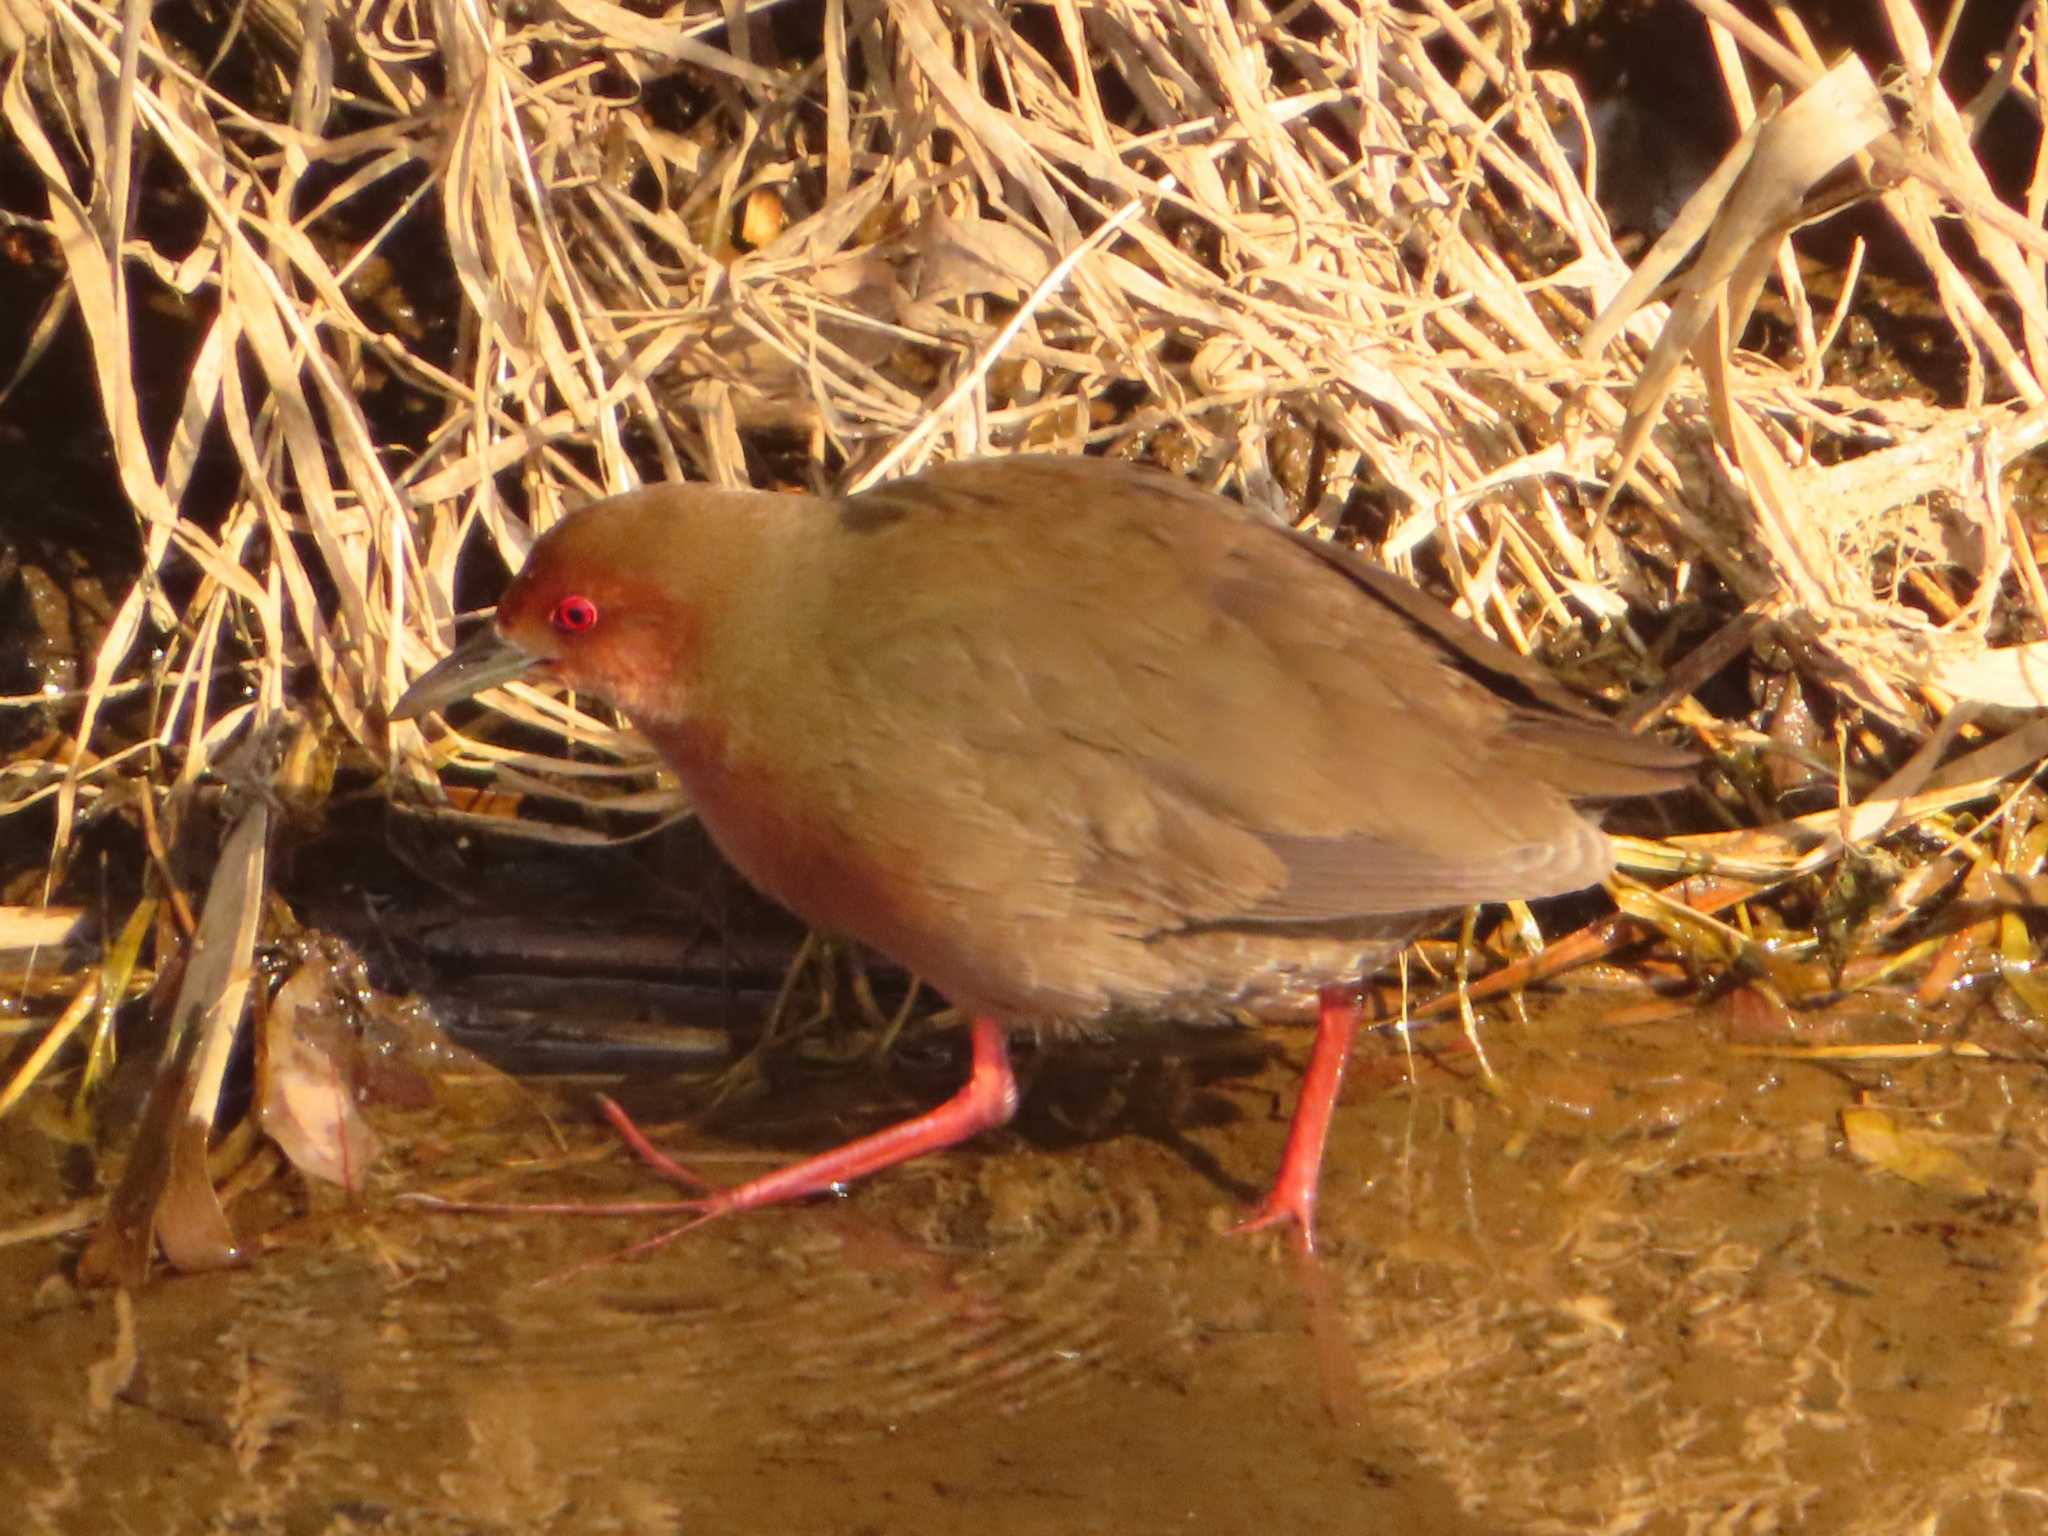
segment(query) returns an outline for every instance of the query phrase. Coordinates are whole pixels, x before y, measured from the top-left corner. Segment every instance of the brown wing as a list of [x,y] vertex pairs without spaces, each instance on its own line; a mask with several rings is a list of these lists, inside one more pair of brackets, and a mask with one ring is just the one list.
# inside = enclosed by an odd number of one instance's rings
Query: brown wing
[[1672,787],[1675,754],[1593,720],[1553,680],[1384,574],[1327,546],[1309,544],[1179,480],[1100,461],[1015,459],[958,465],[856,499],[859,590],[849,590],[833,645],[850,693],[881,702],[862,723],[867,753],[945,741],[929,768],[950,776],[928,815],[953,821],[949,866],[972,869],[977,839],[1009,859],[1022,842],[1042,849],[1037,876],[1070,886],[1075,899],[1141,930],[1247,922],[1324,922],[1581,889],[1612,868],[1607,839],[1571,806],[1572,795]]

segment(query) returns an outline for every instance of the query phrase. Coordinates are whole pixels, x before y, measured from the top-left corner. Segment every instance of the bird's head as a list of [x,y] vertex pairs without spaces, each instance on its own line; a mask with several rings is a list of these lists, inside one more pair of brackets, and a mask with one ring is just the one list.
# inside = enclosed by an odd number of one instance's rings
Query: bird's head
[[519,677],[550,681],[599,697],[642,724],[678,718],[686,707],[710,597],[693,556],[691,534],[712,533],[711,527],[686,528],[687,516],[673,489],[616,497],[573,514],[540,539],[499,603],[494,621],[415,681],[392,710],[393,719],[411,719]]

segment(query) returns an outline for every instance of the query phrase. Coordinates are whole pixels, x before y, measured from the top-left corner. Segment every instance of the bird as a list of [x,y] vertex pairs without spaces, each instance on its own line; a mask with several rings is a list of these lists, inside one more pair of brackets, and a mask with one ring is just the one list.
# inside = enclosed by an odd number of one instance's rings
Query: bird
[[1276,1179],[1237,1231],[1287,1227],[1312,1252],[1323,1148],[1370,977],[1434,922],[1472,903],[1562,895],[1598,884],[1615,868],[1613,843],[1579,802],[1665,792],[1689,782],[1692,754],[1619,728],[1543,670],[1344,544],[1267,518],[1188,480],[1123,459],[1025,454],[950,462],[840,498],[666,483],[597,501],[538,538],[486,627],[415,680],[390,713],[411,720],[515,678],[552,681],[612,705],[666,758],[713,843],[747,881],[814,927],[857,940],[925,980],[969,1020],[970,1066],[960,1091],[926,1113],[753,1179],[677,1202],[699,1222],[819,1194],[1006,1123],[1018,1105],[1012,1034],[1106,1033],[1155,1019],[1218,1024],[1313,1013],[1317,1028]]

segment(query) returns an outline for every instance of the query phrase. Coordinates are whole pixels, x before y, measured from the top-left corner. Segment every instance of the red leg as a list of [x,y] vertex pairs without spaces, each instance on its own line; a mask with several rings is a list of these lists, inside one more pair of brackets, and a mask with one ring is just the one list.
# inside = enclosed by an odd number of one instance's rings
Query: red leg
[[992,1019],[976,1018],[971,1025],[972,1059],[969,1081],[948,1101],[921,1115],[727,1189],[718,1190],[693,1203],[706,1219],[805,1198],[960,1142],[1008,1122],[1017,1108],[1018,1092],[1001,1029]]
[[619,1106],[602,1098],[603,1111],[631,1150],[665,1176],[702,1193],[681,1201],[593,1204],[520,1204],[450,1200],[424,1195],[401,1196],[408,1203],[435,1209],[499,1214],[690,1215],[692,1221],[626,1251],[629,1256],[653,1250],[705,1222],[729,1214],[801,1199],[965,1140],[1007,1122],[1015,1112],[1019,1095],[1001,1028],[992,1020],[977,1018],[971,1025],[972,1059],[969,1080],[952,1098],[924,1114],[729,1188],[717,1189],[652,1146]]
[[1236,1234],[1258,1231],[1286,1221],[1295,1222],[1303,1251],[1314,1251],[1314,1212],[1325,1145],[1343,1074],[1361,1015],[1360,1000],[1350,987],[1328,987],[1320,994],[1317,1032],[1280,1167],[1273,1186],[1252,1215],[1232,1229]]

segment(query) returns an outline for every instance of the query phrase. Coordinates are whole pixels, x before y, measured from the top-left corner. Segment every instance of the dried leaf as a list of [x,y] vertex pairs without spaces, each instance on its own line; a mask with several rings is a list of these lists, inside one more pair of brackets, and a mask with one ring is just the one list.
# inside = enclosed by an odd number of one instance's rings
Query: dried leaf
[[1958,1192],[1971,1196],[1982,1196],[1991,1187],[1949,1145],[1929,1132],[1902,1130],[1888,1113],[1872,1107],[1850,1107],[1841,1111],[1841,1121],[1850,1152],[1858,1159],[1922,1187]]
[[379,1153],[380,1142],[358,1106],[353,1067],[355,1048],[346,1003],[333,992],[331,967],[317,959],[302,963],[278,990],[265,1014],[258,1086],[257,1122],[297,1168],[308,1175],[355,1191]]

